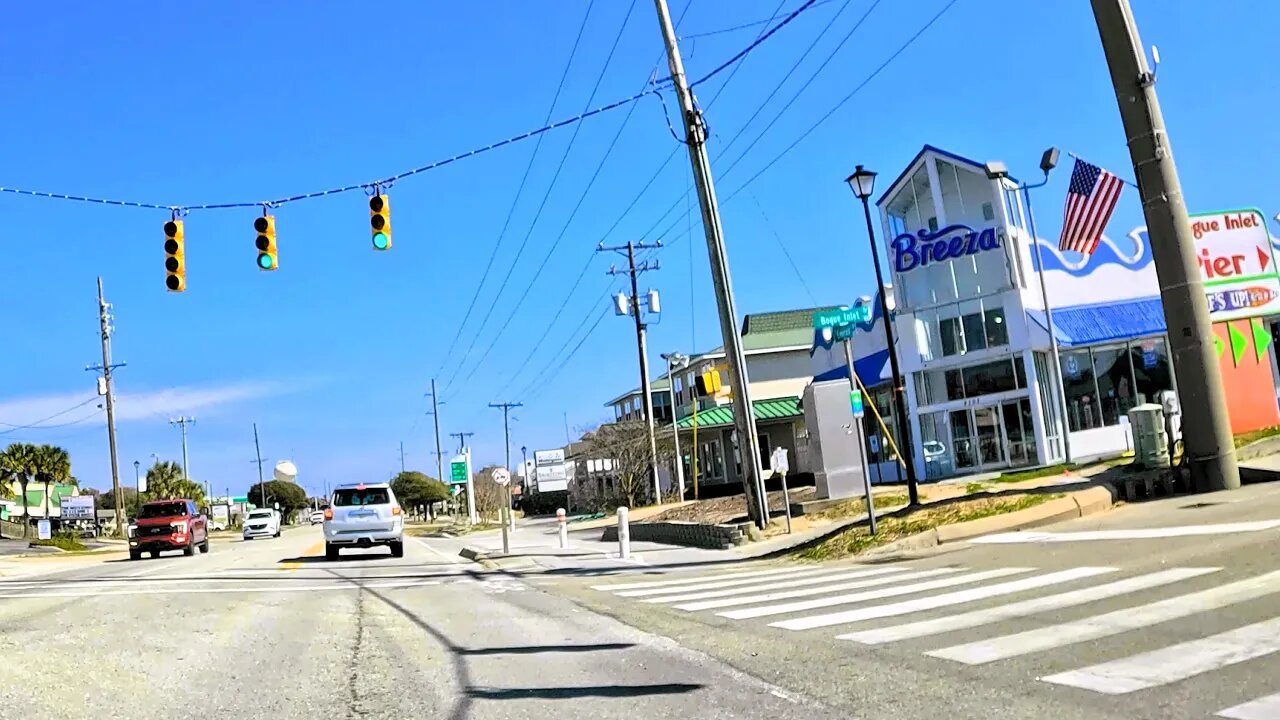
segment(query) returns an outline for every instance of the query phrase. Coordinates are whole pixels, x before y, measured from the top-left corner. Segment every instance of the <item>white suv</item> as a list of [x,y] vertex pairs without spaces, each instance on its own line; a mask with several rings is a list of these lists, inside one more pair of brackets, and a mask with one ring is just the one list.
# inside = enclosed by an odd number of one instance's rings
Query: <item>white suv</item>
[[273,508],[251,510],[244,521],[243,530],[243,540],[247,541],[259,537],[279,537],[281,533],[280,516]]
[[323,525],[327,560],[337,560],[341,547],[355,547],[366,548],[378,545],[389,545],[393,557],[403,557],[403,512],[389,484],[385,483],[339,485],[333,492]]

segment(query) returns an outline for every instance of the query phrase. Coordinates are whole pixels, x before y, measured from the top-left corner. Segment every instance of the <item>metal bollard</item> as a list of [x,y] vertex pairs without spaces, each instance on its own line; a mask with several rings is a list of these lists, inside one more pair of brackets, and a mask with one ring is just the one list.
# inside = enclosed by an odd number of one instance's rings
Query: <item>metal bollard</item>
[[619,547],[619,558],[625,560],[630,558],[630,546],[629,523],[628,519],[629,511],[626,506],[617,508],[617,523]]
[[558,525],[559,545],[560,549],[568,549],[567,521],[565,508],[558,508],[556,512]]

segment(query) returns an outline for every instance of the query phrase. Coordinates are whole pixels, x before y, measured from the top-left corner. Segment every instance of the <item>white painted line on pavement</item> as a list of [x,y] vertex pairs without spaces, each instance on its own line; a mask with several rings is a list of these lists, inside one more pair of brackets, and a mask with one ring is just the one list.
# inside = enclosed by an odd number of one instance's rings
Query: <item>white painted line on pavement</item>
[[809,572],[813,572],[813,568],[805,567],[787,567],[764,570],[757,570],[741,572],[730,572],[722,574],[704,575],[674,579],[617,584],[595,585],[591,589],[610,592],[652,587],[673,586],[681,586],[700,583],[715,580],[724,580],[747,577],[764,577]]
[[1099,664],[1042,678],[1045,682],[1070,686],[1112,695],[1127,693],[1167,684],[1280,651],[1280,617],[1193,641],[1189,641],[1114,661]]
[[1015,567],[990,570],[901,586],[784,604],[728,611],[716,614],[731,619],[744,619],[809,610],[909,594],[996,578],[1030,571],[1033,568],[1019,568]]
[[1217,571],[1221,568],[1176,568],[1067,592],[955,615],[840,635],[838,639],[846,639],[865,644],[879,644],[966,629],[996,622],[1079,605],[1183,580]]
[[1280,717],[1280,692],[1220,711],[1216,716],[1233,720],[1275,720]]
[[1280,592],[1280,570],[1263,575],[1144,605],[1115,611],[1078,620],[985,640],[929,651],[926,655],[971,664],[980,664],[1110,636]]
[[428,544],[426,540],[422,538],[415,538],[421,545],[434,554],[452,564],[463,564],[465,561],[458,557],[450,556],[440,551]]
[[[750,587],[761,582],[761,578],[752,577],[727,580],[713,580],[709,579],[705,582],[673,588],[665,587],[621,591],[614,593],[620,597],[668,596],[674,593],[680,593],[738,587]],[[829,573],[830,569],[816,568],[809,569],[782,576],[786,579],[818,577],[825,573]],[[766,577],[766,581],[774,579]]]
[[103,592],[65,591],[46,591],[26,593],[14,593],[0,594],[0,598],[20,599],[78,597],[89,598],[128,595],[194,594],[261,593],[315,592],[320,591],[349,591],[363,589],[392,589],[440,585],[440,580],[372,583],[338,583],[322,585],[294,586],[260,586],[204,588],[200,587],[157,588],[153,587],[128,589],[124,588],[110,589]]
[[1203,536],[1263,531],[1280,527],[1280,520],[1259,521],[1153,528],[1121,529],[1072,532],[1008,532],[974,538],[968,542],[976,544],[1049,543],[1115,540],[1129,540]]
[[[809,586],[836,581],[904,572],[906,567],[884,567],[858,570],[846,572],[817,575],[808,575],[801,577],[787,576],[780,580],[766,579],[762,584],[757,580],[745,581],[759,583],[742,587],[736,587],[698,592],[662,595],[655,597],[647,597],[642,600],[646,603],[659,603],[689,601],[748,594],[766,591]],[[676,588],[680,590],[694,589],[696,585],[689,588]],[[670,592],[674,589],[663,589],[662,592]]]
[[822,615],[804,617],[771,623],[773,627],[795,630],[803,630],[913,613],[991,598],[1114,572],[1117,568],[1099,567],[1079,567],[1006,582],[889,604],[861,608]]
[[691,611],[773,602],[780,600],[819,595],[840,591],[866,588],[960,572],[963,568],[939,568],[935,569],[900,573],[883,576],[834,584],[768,593],[761,595],[718,598],[672,606],[678,609]]

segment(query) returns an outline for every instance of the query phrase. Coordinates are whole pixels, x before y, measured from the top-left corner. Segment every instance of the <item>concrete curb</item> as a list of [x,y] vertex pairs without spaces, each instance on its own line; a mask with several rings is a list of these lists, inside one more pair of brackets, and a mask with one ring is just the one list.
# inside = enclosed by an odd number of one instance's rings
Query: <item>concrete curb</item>
[[1264,438],[1237,449],[1236,452],[1238,462],[1242,462],[1274,454],[1280,453],[1280,436],[1271,436],[1273,437]]

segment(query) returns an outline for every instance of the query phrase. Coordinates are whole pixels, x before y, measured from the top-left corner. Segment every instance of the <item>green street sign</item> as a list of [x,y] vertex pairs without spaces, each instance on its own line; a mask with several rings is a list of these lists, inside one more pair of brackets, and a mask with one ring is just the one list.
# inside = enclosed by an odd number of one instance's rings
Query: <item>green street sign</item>
[[864,415],[864,409],[863,396],[861,390],[850,390],[850,402],[854,418],[862,418]]
[[871,305],[865,304],[852,307],[846,307],[822,311],[813,313],[813,327],[818,330],[852,324],[869,322],[871,318]]
[[832,339],[836,342],[841,342],[852,338],[855,327],[853,324],[845,324],[836,326],[835,327],[832,332]]
[[451,463],[451,471],[450,484],[465,484],[467,481],[467,465],[465,461],[455,461]]

